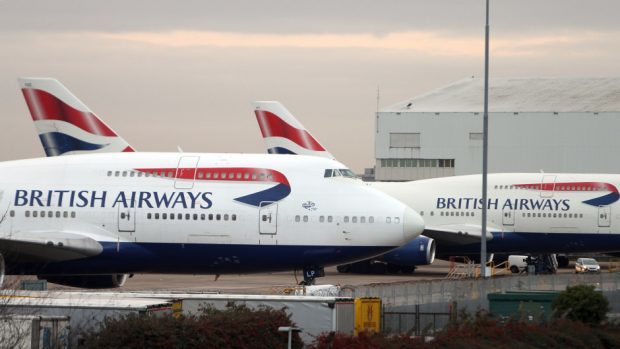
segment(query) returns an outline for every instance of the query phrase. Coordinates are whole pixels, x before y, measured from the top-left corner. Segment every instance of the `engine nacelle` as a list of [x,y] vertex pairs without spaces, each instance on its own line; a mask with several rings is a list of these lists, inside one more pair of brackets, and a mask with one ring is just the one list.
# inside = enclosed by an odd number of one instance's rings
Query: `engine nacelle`
[[427,265],[433,263],[435,256],[435,241],[431,238],[424,236],[419,236],[419,237],[398,248],[391,251],[383,255],[382,258],[385,262],[402,266],[410,266]]
[[37,279],[44,279],[51,283],[54,283],[72,287],[97,289],[110,288],[117,288],[123,286],[129,276],[128,274],[113,274],[111,275],[37,275]]

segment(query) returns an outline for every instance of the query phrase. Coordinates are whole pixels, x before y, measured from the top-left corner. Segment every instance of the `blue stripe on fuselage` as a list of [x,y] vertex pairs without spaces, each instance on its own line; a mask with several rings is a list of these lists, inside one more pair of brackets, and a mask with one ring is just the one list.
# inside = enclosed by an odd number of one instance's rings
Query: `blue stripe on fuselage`
[[[607,252],[620,251],[620,234],[612,234],[603,232],[599,233],[586,234],[580,233],[540,233],[530,232],[526,233],[510,232],[492,232],[493,238],[487,241],[487,251],[490,253],[512,253],[516,254],[529,253],[554,253]],[[480,254],[480,243],[473,243],[462,245],[444,242],[440,239],[436,239],[438,256],[457,256],[463,254]]]
[[7,259],[7,274],[90,274],[125,273],[159,273],[204,274],[248,273],[292,270],[315,265],[334,265],[357,260],[365,256],[381,254],[396,247],[360,246],[311,246],[265,245],[207,244],[137,243],[120,243],[117,250],[116,242],[101,242],[105,250],[98,256],[77,260],[44,264],[16,264]]

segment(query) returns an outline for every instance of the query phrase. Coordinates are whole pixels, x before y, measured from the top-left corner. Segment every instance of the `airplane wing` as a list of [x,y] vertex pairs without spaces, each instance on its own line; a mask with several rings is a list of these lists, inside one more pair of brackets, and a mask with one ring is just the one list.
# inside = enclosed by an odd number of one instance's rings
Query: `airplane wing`
[[79,233],[73,232],[35,231],[33,232],[22,232],[0,237],[0,252],[5,258],[22,262],[53,262],[84,258],[97,255],[101,253],[103,248],[99,242],[92,238]]
[[[452,244],[468,244],[480,242],[482,232],[482,228],[480,225],[460,224],[453,224],[449,225],[427,226],[426,227],[422,235],[435,239],[440,244],[443,242],[448,242]],[[486,237],[488,241],[492,239],[491,230],[487,229]]]

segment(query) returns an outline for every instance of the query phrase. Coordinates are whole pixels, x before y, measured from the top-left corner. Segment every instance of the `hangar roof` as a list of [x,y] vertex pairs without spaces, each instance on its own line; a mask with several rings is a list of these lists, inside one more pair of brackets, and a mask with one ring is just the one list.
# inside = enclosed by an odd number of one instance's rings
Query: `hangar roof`
[[[491,78],[489,82],[489,112],[613,112],[620,111],[620,78]],[[484,99],[484,78],[471,77],[461,80],[419,96],[391,105],[379,111],[383,112],[482,112]]]

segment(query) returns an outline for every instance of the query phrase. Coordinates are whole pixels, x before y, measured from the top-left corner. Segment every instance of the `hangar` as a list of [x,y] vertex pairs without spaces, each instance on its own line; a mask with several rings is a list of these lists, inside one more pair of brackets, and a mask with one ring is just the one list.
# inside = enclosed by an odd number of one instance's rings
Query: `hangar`
[[[620,136],[620,78],[495,78],[489,80],[489,172],[511,172],[620,173]],[[375,179],[382,181],[398,181],[480,173],[482,166],[482,131],[484,78],[471,77],[387,107],[377,112],[375,143]]]

